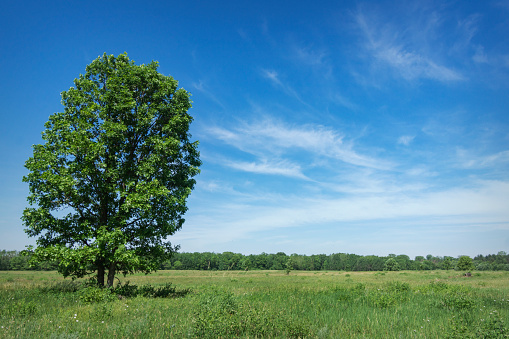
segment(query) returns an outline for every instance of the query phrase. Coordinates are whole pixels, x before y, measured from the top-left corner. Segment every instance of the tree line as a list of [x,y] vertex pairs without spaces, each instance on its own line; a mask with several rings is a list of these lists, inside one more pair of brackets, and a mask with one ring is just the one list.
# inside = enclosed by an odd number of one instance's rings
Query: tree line
[[[283,252],[272,254],[265,253],[246,255],[230,252],[217,253],[211,252],[184,253],[174,253],[172,257],[161,264],[158,269],[165,270],[270,270],[293,270],[316,271],[324,270],[337,271],[372,271],[395,270],[443,270],[456,269],[460,258],[434,256],[430,254],[426,256],[417,256],[412,260],[409,256],[390,254],[388,256],[362,255],[343,253],[308,255],[294,254],[288,255]],[[43,261],[32,267],[28,263],[30,258],[17,251],[11,251],[1,250],[0,255],[0,270],[58,270],[59,261]],[[472,263],[476,270],[504,270],[509,271],[509,254],[501,250],[498,254],[478,255],[473,258]]]

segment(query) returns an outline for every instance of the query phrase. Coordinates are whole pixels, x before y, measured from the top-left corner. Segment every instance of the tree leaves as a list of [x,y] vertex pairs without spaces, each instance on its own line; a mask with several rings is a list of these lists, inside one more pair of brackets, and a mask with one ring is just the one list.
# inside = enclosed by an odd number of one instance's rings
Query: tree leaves
[[[116,57],[104,54],[87,66],[86,73],[74,80],[75,87],[61,93],[64,111],[51,115],[42,136],[45,144],[34,146],[34,154],[24,165],[30,172],[23,179],[30,187],[29,204],[38,206],[25,209],[23,218],[27,234],[38,237],[39,253],[57,258],[65,264],[61,271],[73,276],[81,276],[86,272],[97,270],[104,273],[104,268],[130,273],[137,271],[150,271],[172,253],[172,247],[162,241],[181,228],[186,207],[186,199],[196,183],[192,178],[199,173],[200,162],[197,142],[190,142],[189,126],[193,119],[188,113],[191,103],[189,93],[182,89],[177,89],[178,81],[157,72],[158,62],[137,66],[124,53]],[[79,258],[80,264],[71,264]]]

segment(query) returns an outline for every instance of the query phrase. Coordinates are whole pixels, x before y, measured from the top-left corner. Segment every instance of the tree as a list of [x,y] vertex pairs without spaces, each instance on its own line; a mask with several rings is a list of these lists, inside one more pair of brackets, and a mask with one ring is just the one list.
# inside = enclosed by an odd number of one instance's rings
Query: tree
[[64,111],[50,116],[42,136],[45,143],[33,146],[33,156],[26,161],[25,166],[30,172],[22,179],[29,184],[30,194],[28,198],[31,207],[25,209],[22,217],[28,236],[38,237],[36,250],[29,248],[27,252],[33,252],[32,262],[55,259],[60,261],[58,269],[64,276],[82,277],[95,272],[98,285],[103,286],[106,272],[108,286],[112,286],[116,273],[129,274],[136,272],[150,273],[155,270],[178,249],[165,239],[181,229],[187,209],[186,200],[196,183],[193,177],[199,173],[200,162],[197,142],[190,142],[189,126],[193,119],[187,112],[191,105],[190,94],[182,88],[177,89],[178,81],[157,72],[158,63],[154,61],[147,65],[135,65],[125,53],[117,57],[105,54],[86,67],[86,73],[73,81],[75,86],[61,93]]
[[400,267],[398,261],[393,257],[389,257],[389,259],[387,259],[384,265],[384,270],[387,271],[399,271],[400,269]]
[[475,269],[475,267],[472,260],[473,259],[468,256],[461,256],[458,261],[457,264],[457,269],[461,271],[470,271]]
[[448,256],[445,256],[442,265],[442,269],[449,270],[453,267],[452,260],[452,258]]

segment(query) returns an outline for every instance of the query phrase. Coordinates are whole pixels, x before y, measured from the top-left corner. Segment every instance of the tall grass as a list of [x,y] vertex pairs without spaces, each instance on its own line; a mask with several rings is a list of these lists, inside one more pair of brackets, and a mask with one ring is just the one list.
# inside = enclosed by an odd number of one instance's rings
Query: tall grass
[[82,338],[86,337],[155,338],[300,338],[503,338],[509,336],[507,329],[509,317],[509,272],[483,272],[467,278],[454,271],[440,272],[292,272],[288,275],[281,271],[217,272],[191,271],[161,271],[149,276],[137,275],[129,277],[130,285],[137,285],[140,291],[167,291],[170,281],[177,290],[191,290],[191,293],[169,298],[152,298],[156,293],[140,293],[127,299],[107,291],[88,290],[81,284],[62,279],[55,272],[0,272],[0,338]]

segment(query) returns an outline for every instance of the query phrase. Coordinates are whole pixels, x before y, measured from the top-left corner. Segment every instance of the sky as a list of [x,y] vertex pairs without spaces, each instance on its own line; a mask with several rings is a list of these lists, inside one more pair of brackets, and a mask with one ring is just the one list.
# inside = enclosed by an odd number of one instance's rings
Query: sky
[[21,181],[34,144],[42,143],[41,134],[50,115],[63,110],[60,93],[70,88],[86,66],[103,53],[118,55],[124,52],[139,65],[158,60],[160,73],[173,76],[193,96],[191,139],[199,140],[202,165],[195,189],[188,200],[188,210],[183,228],[167,240],[180,245],[182,252],[213,252],[311,254],[348,253],[383,256],[392,254],[449,256],[491,254],[509,249],[509,1],[320,1],[316,3],[292,1],[44,1],[6,0],[0,4],[0,226],[0,249],[20,250],[36,241],[26,236],[20,216],[27,206],[28,185]]

